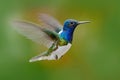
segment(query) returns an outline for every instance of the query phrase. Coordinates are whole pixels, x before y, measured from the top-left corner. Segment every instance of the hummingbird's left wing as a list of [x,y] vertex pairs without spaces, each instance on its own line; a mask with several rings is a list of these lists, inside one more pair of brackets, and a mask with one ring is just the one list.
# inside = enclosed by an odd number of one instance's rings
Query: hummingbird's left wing
[[57,33],[54,32],[43,28],[41,26],[31,22],[25,21],[14,21],[12,24],[15,29],[21,34],[25,36],[26,38],[30,39],[35,42],[42,44],[47,47],[49,48],[52,44],[54,39],[56,39]]
[[46,25],[44,26],[49,28],[52,29],[58,33],[62,30],[62,25],[59,23],[60,22],[51,16],[46,14],[40,14],[39,17],[40,21],[43,21],[41,22],[45,24],[42,25]]

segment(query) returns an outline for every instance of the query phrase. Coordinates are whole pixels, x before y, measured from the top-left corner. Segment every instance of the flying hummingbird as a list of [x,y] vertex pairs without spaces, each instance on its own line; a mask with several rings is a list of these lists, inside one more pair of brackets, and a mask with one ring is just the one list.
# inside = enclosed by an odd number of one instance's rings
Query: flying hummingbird
[[73,19],[69,19],[65,20],[63,27],[55,18],[54,18],[49,15],[45,14],[40,14],[39,16],[39,20],[45,25],[42,26],[31,22],[19,20],[13,21],[13,25],[16,30],[20,33],[25,36],[29,39],[33,40],[35,42],[42,44],[48,48],[48,50],[30,59],[29,62],[33,62],[43,60],[56,60],[61,58],[70,48],[72,44],[73,34],[76,27],[81,24],[89,23],[91,21],[78,21]]

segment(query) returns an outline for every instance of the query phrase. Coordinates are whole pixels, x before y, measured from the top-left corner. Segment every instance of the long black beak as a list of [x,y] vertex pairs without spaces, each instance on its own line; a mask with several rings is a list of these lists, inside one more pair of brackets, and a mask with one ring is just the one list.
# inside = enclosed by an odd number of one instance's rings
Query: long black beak
[[78,24],[81,24],[90,23],[90,21],[79,21]]

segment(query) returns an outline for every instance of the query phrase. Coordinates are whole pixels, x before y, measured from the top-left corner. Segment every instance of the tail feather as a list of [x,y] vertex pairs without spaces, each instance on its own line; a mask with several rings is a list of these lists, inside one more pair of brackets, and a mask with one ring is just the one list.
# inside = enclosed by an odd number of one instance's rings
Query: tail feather
[[29,61],[29,62],[33,62],[43,60],[56,60],[55,56],[51,54],[46,56],[46,52],[43,52],[43,53],[31,58]]

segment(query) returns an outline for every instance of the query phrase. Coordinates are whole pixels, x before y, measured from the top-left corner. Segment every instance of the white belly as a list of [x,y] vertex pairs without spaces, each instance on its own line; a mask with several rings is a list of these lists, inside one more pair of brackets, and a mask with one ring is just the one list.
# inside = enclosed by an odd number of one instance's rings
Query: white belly
[[58,49],[57,49],[50,54],[52,55],[44,56],[40,56],[41,54],[32,58],[31,60],[30,58],[30,62],[38,61],[43,60],[54,60],[59,59],[70,49],[71,45],[69,42],[68,45],[62,46],[58,46]]

